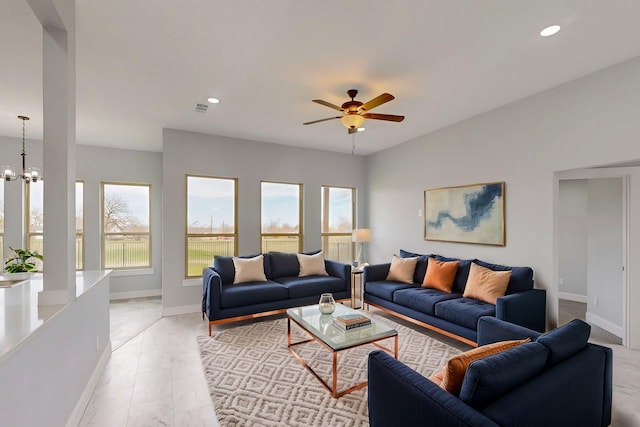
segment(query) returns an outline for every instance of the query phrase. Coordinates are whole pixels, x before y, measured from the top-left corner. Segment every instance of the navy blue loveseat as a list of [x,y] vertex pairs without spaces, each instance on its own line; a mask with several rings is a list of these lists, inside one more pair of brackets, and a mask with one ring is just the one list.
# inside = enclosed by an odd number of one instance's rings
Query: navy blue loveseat
[[[401,249],[399,253],[402,258],[419,257],[412,284],[386,280],[390,267],[390,263],[367,266],[364,270],[364,302],[402,318],[470,345],[476,345],[477,337],[477,324],[480,317],[491,316],[541,332],[545,330],[546,316],[546,291],[542,289],[534,289],[533,270],[529,267],[513,267],[494,264],[475,259],[465,259],[450,258],[438,255],[425,255],[409,252]],[[462,297],[466,284],[472,262],[495,271],[503,271],[508,270],[512,272],[505,296],[498,298],[496,305],[475,299]],[[451,293],[421,286],[428,267],[429,256],[441,261],[459,261]]]
[[406,427],[427,425],[448,427],[459,426],[603,427],[611,424],[612,396],[612,349],[589,343],[590,326],[581,320],[576,320],[544,334],[490,317],[482,317],[479,322],[478,343],[482,345],[505,340],[532,338],[530,342],[472,362],[466,371],[459,396],[454,395],[384,352],[376,351],[369,354],[368,377],[368,398],[370,426],[377,427],[396,425]]
[[[215,256],[213,267],[206,267],[203,271],[203,288],[202,311],[209,321],[209,336],[213,325],[281,313],[288,308],[305,305],[317,304],[322,293],[332,293],[335,301],[345,301],[351,299],[351,286],[350,265],[325,259],[325,268],[328,276],[315,275],[299,277],[300,268],[296,253],[263,253],[264,273],[268,281],[233,284],[235,272],[232,257]],[[250,255],[239,258],[252,258],[257,255]]]

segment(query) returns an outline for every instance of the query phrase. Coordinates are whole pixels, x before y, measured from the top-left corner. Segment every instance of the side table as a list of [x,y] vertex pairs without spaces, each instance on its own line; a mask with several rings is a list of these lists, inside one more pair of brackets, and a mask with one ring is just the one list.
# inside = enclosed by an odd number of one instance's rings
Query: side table
[[[362,308],[363,290],[363,277],[364,267],[351,267],[351,308],[358,309]],[[359,291],[359,297],[360,305],[356,307],[356,279],[358,279],[359,287],[358,285]]]

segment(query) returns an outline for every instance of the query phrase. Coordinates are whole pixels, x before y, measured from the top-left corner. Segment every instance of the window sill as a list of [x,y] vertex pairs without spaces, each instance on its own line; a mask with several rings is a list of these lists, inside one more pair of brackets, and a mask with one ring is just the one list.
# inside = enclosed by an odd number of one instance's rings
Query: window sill
[[112,270],[111,277],[131,276],[150,275],[154,274],[154,269],[152,268],[141,268],[143,269],[116,270]]

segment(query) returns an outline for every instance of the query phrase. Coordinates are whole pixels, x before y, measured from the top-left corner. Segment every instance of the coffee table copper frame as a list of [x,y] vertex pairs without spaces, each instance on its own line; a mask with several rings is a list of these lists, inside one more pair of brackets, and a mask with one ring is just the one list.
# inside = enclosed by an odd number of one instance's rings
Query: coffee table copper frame
[[[367,344],[371,344],[391,354],[397,359],[398,355],[398,336],[397,331],[391,335],[362,341],[338,350],[333,349],[300,323],[288,315],[287,318],[287,340],[288,348],[291,353],[331,394],[333,398],[338,398],[367,386],[368,380],[338,392],[337,387],[337,356],[339,352]],[[331,386],[316,373],[292,347],[313,341],[316,341],[332,352],[332,381],[333,385]],[[293,343],[291,333],[291,322],[293,321],[312,338],[305,340]],[[378,341],[394,338],[393,350],[377,343]]]

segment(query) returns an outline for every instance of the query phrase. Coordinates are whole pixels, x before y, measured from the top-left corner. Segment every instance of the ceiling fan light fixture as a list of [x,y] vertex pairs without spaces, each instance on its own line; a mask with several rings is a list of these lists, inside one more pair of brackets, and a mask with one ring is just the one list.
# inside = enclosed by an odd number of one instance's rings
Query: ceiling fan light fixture
[[341,121],[344,126],[349,129],[356,129],[360,127],[364,124],[365,120],[365,118],[358,114],[347,114],[341,118]]

